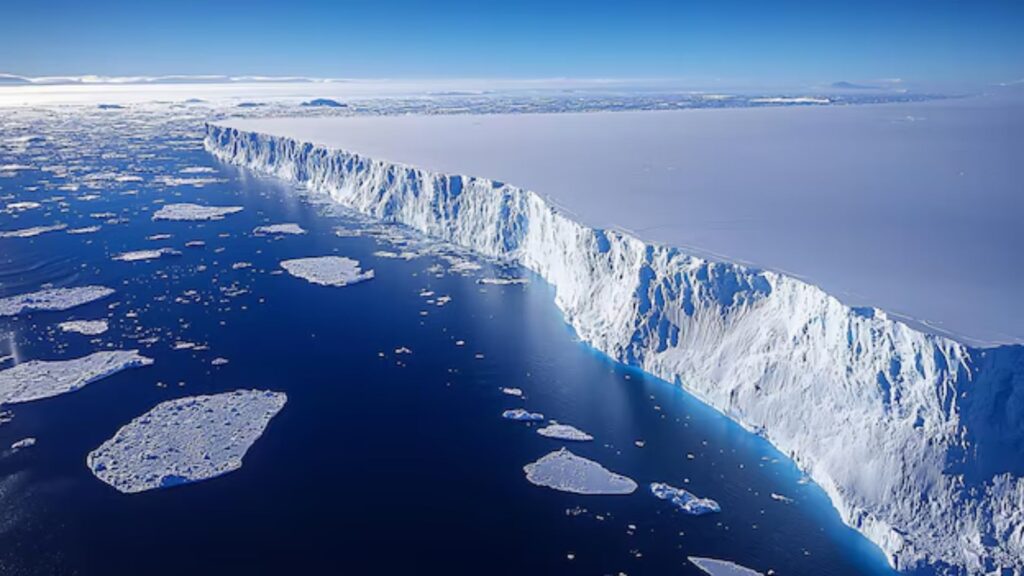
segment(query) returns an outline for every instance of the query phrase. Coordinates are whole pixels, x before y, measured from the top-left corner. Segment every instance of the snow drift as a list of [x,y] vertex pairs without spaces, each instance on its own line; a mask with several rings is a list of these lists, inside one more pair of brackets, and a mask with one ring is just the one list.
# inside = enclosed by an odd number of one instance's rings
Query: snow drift
[[224,161],[302,184],[356,210],[533,270],[556,288],[556,303],[581,338],[602,352],[680,386],[767,439],[794,459],[829,495],[844,520],[880,546],[895,568],[965,575],[1003,570],[1024,574],[1024,347],[974,348],[945,337],[921,332],[870,308],[851,308],[814,286],[782,274],[699,258],[672,247],[647,244],[623,232],[590,228],[561,213],[537,193],[484,178],[437,173],[289,139],[208,124],[205,148]]

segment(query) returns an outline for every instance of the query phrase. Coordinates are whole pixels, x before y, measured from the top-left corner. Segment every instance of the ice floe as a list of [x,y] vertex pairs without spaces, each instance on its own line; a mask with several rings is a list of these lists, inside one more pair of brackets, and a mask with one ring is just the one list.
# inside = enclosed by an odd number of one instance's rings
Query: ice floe
[[226,216],[242,211],[244,207],[236,206],[207,206],[190,203],[166,204],[152,215],[153,220],[186,221],[220,220]]
[[62,322],[57,326],[64,332],[69,332],[92,336],[102,334],[108,330],[108,321],[102,320],[82,320]]
[[34,360],[22,363],[8,369],[0,371],[0,406],[27,402],[51,397],[71,392],[128,368],[152,364],[153,360],[141,355],[135,349],[125,351],[101,351],[82,357],[69,360],[55,361]]
[[533,463],[523,466],[527,480],[535,485],[548,487],[560,491],[589,495],[619,495],[630,494],[636,490],[637,484],[631,478],[611,472],[598,463],[576,455],[564,448],[550,453]]
[[297,224],[291,223],[282,223],[284,224],[265,225],[254,228],[253,234],[274,235],[298,235],[305,234],[307,231]]
[[696,557],[688,557],[688,560],[708,575],[713,576],[764,576],[761,572],[750,569],[729,561],[708,558]]
[[650,489],[653,495],[660,499],[669,501],[685,513],[693,515],[700,515],[717,512],[721,510],[719,505],[715,500],[704,498],[700,498],[684,489],[674,487],[664,483],[655,482],[650,484]]
[[11,450],[16,451],[24,449],[29,448],[35,445],[37,441],[35,437],[29,437],[16,441],[10,445]]
[[0,238],[28,238],[37,236],[45,233],[62,230],[66,228],[66,225],[62,224],[56,224],[49,226],[38,226],[15,230],[10,230],[0,231]]
[[482,278],[477,280],[478,283],[488,285],[507,285],[528,284],[529,280],[526,278]]
[[571,425],[553,423],[545,427],[537,429],[537,433],[546,437],[560,440],[584,442],[593,440],[594,437]]
[[0,317],[7,316],[13,316],[24,312],[43,311],[63,311],[98,300],[105,298],[114,293],[113,289],[101,286],[92,285],[72,288],[56,288],[12,296],[0,299]]
[[86,227],[83,227],[66,230],[68,234],[77,235],[94,233],[100,230],[102,226],[90,226]]
[[170,256],[180,256],[181,252],[171,248],[161,248],[159,249],[153,249],[124,252],[113,257],[113,260],[129,262],[152,260]]
[[321,257],[302,258],[282,261],[280,265],[292,275],[306,280],[312,283],[328,286],[345,286],[374,278],[374,270],[362,271],[359,261],[339,256],[325,256]]
[[96,477],[123,493],[135,493],[210,479],[239,469],[248,450],[263,433],[270,421],[285,405],[287,398],[285,393],[256,390],[239,390],[215,395],[187,397],[164,402],[125,425],[112,437],[87,456],[87,465]]
[[535,421],[540,421],[544,420],[544,415],[540,413],[530,412],[521,408],[506,410],[501,414],[503,418],[516,421],[526,421],[530,422]]

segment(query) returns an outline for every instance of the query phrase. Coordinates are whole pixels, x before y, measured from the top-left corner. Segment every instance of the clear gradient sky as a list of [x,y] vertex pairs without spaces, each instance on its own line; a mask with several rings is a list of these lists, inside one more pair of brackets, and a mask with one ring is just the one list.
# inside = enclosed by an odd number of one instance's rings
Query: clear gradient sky
[[4,0],[0,38],[0,71],[29,76],[84,74],[115,75],[216,74],[302,75],[324,77],[592,77],[666,78],[734,84],[812,83],[900,78],[916,83],[993,84],[1024,79],[1024,0],[746,1],[643,1],[555,0],[487,1],[260,0],[211,2],[154,0],[125,1]]

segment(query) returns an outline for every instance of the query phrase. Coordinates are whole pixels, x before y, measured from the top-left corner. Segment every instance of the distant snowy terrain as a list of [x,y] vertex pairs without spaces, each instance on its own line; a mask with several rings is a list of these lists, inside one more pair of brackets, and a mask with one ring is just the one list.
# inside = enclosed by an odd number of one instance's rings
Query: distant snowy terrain
[[[205,146],[222,160],[299,182],[357,210],[534,270],[556,288],[556,302],[581,338],[612,357],[678,384],[787,452],[829,494],[844,520],[876,542],[899,570],[933,567],[955,575],[1024,567],[1024,349],[1019,346],[981,349],[893,319],[877,308],[853,306],[794,276],[703,258],[679,247],[692,224],[703,232],[693,243],[779,268],[793,268],[838,291],[864,294],[866,301],[997,340],[1008,329],[1018,341],[1020,305],[1012,291],[1019,279],[1019,199],[1006,187],[1022,180],[1006,155],[1019,148],[1020,115],[989,117],[964,101],[955,106],[662,113],[381,119],[320,123],[328,133],[300,121],[258,121],[209,126]],[[665,139],[691,138],[666,157]],[[737,241],[746,253],[701,240]],[[764,256],[804,255],[799,265]],[[496,159],[508,140],[518,157]],[[773,139],[783,127],[796,132],[788,141]],[[537,130],[562,145],[536,142]],[[716,169],[714,159],[730,159]]]

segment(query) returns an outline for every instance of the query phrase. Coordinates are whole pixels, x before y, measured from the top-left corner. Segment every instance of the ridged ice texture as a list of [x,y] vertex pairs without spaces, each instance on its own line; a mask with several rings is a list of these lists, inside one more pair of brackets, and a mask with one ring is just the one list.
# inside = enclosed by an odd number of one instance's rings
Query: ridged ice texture
[[518,263],[541,275],[556,288],[556,303],[582,339],[609,356],[675,383],[767,439],[790,456],[827,492],[844,520],[880,546],[898,570],[972,575],[1001,568],[1020,576],[1024,569],[1024,347],[974,349],[946,338],[920,332],[873,309],[852,309],[814,286],[788,276],[694,257],[671,247],[649,245],[623,232],[593,229],[575,221],[534,192],[482,178],[436,173],[288,139],[213,125],[207,127],[206,148],[222,160],[307,186],[346,206],[384,220],[398,222],[488,256]]

